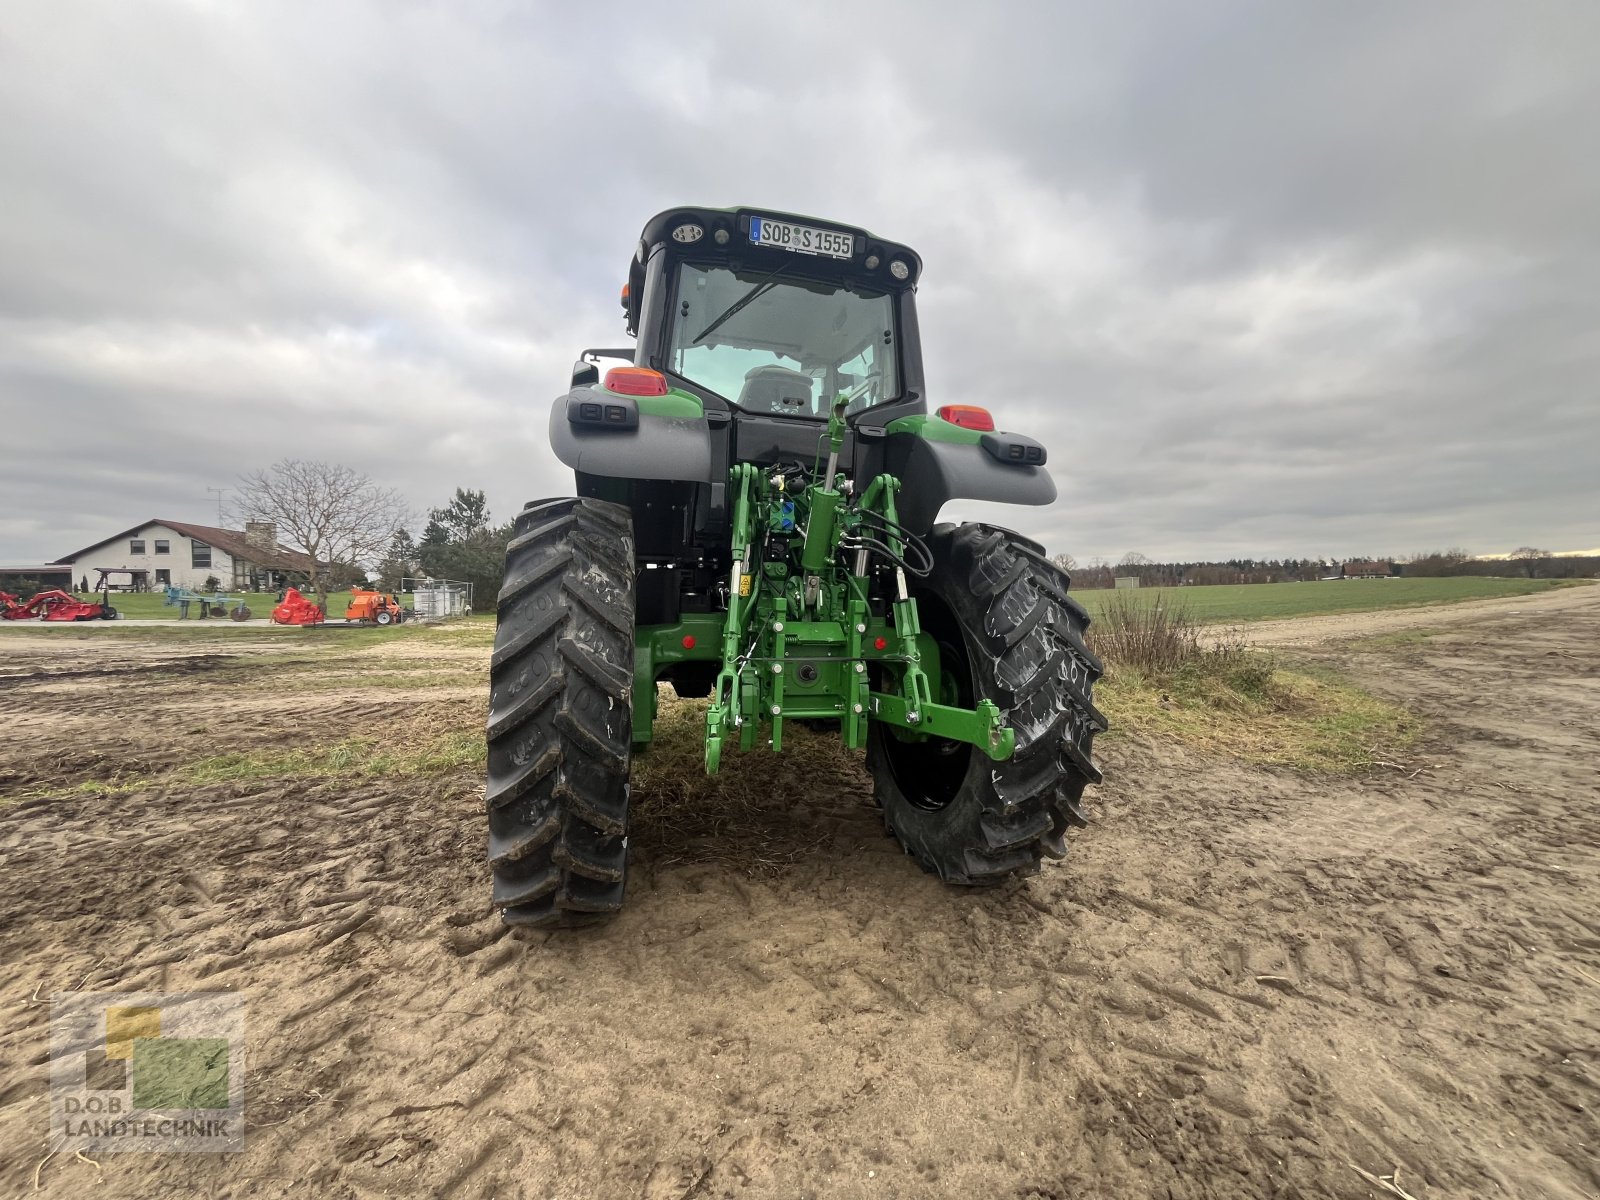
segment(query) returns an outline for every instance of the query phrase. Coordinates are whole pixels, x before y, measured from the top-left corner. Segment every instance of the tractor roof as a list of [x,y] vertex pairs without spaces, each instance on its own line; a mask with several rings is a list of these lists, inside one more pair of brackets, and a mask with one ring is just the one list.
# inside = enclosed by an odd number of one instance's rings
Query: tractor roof
[[[862,228],[827,219],[757,207],[713,208],[689,206],[663,210],[645,224],[635,259],[635,270],[642,268],[656,245],[699,253],[726,254],[745,252],[759,256],[790,254],[794,253],[751,244],[751,219],[792,224],[810,229],[851,234],[855,242],[849,259],[804,255],[797,256],[816,265],[831,263],[853,275],[872,278],[884,287],[894,289],[915,286],[922,267],[921,257],[908,246],[883,239]],[[888,265],[898,259],[909,269],[904,280],[890,274]],[[701,230],[698,236],[687,238],[677,232],[684,227]]]
[[[830,278],[847,278],[870,287],[893,292],[910,291],[916,286],[923,265],[919,255],[906,245],[885,240],[857,226],[759,207],[713,208],[687,206],[665,210],[647,221],[628,274],[622,298],[628,333],[637,334],[647,263],[657,249],[695,259],[722,259],[769,271],[784,265],[803,273]],[[776,244],[771,237],[757,237],[757,229],[768,235],[775,232],[811,239],[815,248]],[[839,234],[848,238],[849,253],[841,252],[844,244]]]

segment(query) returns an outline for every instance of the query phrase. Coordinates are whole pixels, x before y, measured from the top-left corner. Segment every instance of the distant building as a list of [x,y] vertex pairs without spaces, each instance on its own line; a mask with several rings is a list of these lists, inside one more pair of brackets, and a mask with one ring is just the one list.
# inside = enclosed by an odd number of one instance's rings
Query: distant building
[[1342,564],[1341,571],[1343,578],[1389,578],[1399,573],[1392,562],[1368,561],[1353,561]]
[[56,560],[55,566],[79,581],[86,577],[91,588],[97,585],[100,570],[109,571],[112,587],[157,591],[171,585],[200,590],[212,576],[227,590],[274,591],[305,576],[311,563],[309,557],[279,545],[272,522],[249,521],[242,532],[162,519],[151,519]]

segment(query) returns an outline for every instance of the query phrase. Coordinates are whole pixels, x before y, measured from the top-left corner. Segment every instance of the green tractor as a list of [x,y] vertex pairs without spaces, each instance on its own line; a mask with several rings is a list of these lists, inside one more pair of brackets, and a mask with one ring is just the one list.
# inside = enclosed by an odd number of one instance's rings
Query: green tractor
[[914,299],[922,264],[914,251],[856,228],[768,210],[674,208],[646,224],[621,297],[634,348],[584,350],[549,418],[554,453],[575,472],[577,496],[528,503],[509,543],[491,671],[487,800],[494,901],[509,924],[551,927],[585,924],[620,908],[627,879],[630,757],[650,744],[662,680],[680,697],[705,698],[704,766],[715,773],[728,748],[781,750],[789,722],[836,730],[850,748],[864,749],[887,828],[924,868],[955,884],[989,884],[1037,871],[1043,856],[1062,857],[1067,829],[1083,824],[1082,790],[1099,779],[1090,744],[1106,726],[1091,697],[1102,668],[1084,641],[1089,620],[1038,543],[990,524],[936,524],[944,504],[957,498],[1044,506],[1057,497],[1042,444],[996,428],[984,408],[928,408]]

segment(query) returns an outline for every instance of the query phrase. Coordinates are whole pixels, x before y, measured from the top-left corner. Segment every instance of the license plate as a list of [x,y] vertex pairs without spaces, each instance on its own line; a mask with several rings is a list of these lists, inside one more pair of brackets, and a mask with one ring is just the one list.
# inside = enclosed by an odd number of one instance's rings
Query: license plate
[[814,228],[788,222],[753,216],[750,220],[750,242],[757,246],[777,248],[797,253],[847,259],[853,256],[853,238],[852,234]]

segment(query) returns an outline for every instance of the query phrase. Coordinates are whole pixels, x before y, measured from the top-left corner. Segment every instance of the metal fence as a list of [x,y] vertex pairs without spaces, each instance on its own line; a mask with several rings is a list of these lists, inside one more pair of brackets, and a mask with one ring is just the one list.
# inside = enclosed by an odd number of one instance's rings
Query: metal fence
[[472,611],[473,587],[470,582],[444,579],[420,578],[407,578],[402,580],[402,589],[413,593],[413,610],[416,617],[425,620],[441,619],[466,615]]

